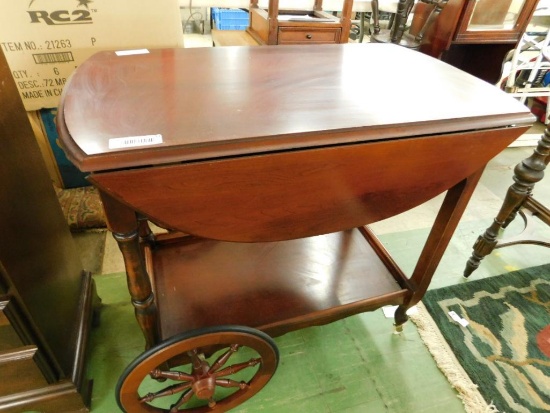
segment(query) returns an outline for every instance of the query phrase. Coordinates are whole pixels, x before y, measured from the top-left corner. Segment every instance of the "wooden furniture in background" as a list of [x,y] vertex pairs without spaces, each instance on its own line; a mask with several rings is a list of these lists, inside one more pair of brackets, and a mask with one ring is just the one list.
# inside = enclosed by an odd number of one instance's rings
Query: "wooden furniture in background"
[[242,30],[225,30],[211,29],[212,42],[215,47],[232,46],[259,46],[258,42],[247,32]]
[[[274,336],[309,326],[323,324],[389,304],[398,305],[394,322],[399,329],[407,319],[406,310],[421,300],[487,162],[529,128],[534,119],[526,107],[500,90],[433,58],[392,44],[335,44],[160,50],[133,56],[118,56],[113,52],[102,52],[81,65],[66,88],[59,112],[60,137],[69,157],[83,171],[91,172],[91,181],[101,192],[109,224],[125,259],[131,297],[148,350],[126,369],[117,388],[120,406],[131,413],[183,405],[195,394],[201,403],[231,408],[259,390],[274,373],[277,358],[274,344],[264,333]],[[406,276],[367,224],[385,219],[410,209],[447,191],[415,269]],[[229,380],[231,369],[221,368],[240,345],[251,348],[259,355],[241,362],[235,370],[252,371],[251,381]],[[139,390],[140,382],[149,380],[149,373],[158,378],[177,377],[182,398],[170,401],[161,396],[176,390],[153,381],[155,392]],[[409,99],[395,99],[404,62],[408,62],[408,93],[419,104],[411,105]],[[223,344],[227,351],[214,360],[197,357],[215,344]],[[174,231],[155,236],[147,227],[148,219]],[[191,361],[194,367],[182,366],[180,375],[165,368]],[[233,394],[225,398],[212,396],[228,387]]]
[[[495,249],[518,244],[531,244],[550,247],[550,239],[538,236],[532,227],[534,219],[538,219],[546,225],[550,225],[550,210],[533,197],[533,191],[536,183],[543,179],[545,170],[550,161],[550,128],[548,124],[536,148],[531,156],[521,161],[514,169],[514,184],[509,187],[501,208],[493,222],[475,242],[472,255],[467,262],[464,274],[468,278],[479,266],[482,259],[488,255]],[[516,217],[519,213],[524,221],[524,227],[522,232],[515,236],[507,238],[497,239],[501,229],[506,228]]]
[[[390,28],[381,31],[379,20],[379,0],[372,0],[372,4],[373,32],[371,36],[370,41],[374,43],[392,43],[416,50],[419,50],[425,38],[430,39],[427,35],[446,4],[448,0],[420,0],[417,2],[414,0],[400,0],[398,6],[397,12]],[[407,30],[407,21],[414,6],[417,18],[412,25]]]
[[0,394],[0,412],[38,411],[48,413],[87,411],[90,399],[91,383],[85,378],[85,360],[88,334],[91,323],[92,305],[97,302],[91,275],[83,270],[76,248],[59,204],[24,108],[4,56],[0,52],[0,107],[0,135],[2,148],[0,152]]
[[279,0],[269,0],[268,11],[258,6],[258,0],[251,0],[250,9],[250,22],[247,31],[258,43],[270,45],[303,44],[348,43],[351,24],[351,16],[353,0],[342,0],[340,18],[323,11],[322,0],[315,0],[313,10],[279,10]]
[[499,80],[505,55],[514,48],[525,31],[539,0],[449,0],[429,36],[429,40],[422,45],[421,51],[429,55],[440,59],[473,75],[494,84]]

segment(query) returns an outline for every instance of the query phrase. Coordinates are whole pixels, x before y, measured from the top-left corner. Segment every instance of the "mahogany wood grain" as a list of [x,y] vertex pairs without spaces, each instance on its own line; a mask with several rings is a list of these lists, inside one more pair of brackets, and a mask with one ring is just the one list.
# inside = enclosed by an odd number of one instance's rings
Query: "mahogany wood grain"
[[[501,127],[503,123],[521,125],[533,121],[522,104],[502,97],[503,92],[437,60],[387,44],[347,44],[343,45],[294,45],[282,48],[243,47],[154,50],[142,55],[118,56],[112,52],[100,52],[78,68],[65,91],[58,118],[62,141],[71,160],[83,171],[95,171],[271,151],[289,150],[297,148],[379,140]],[[164,142],[160,145],[125,149],[109,149],[109,139],[161,133]],[[388,89],[400,84],[399,94],[389,93]],[[407,62],[407,75],[404,79],[403,62]]]
[[[438,195],[475,171],[498,151],[506,135],[510,144],[520,132],[515,128],[509,128],[496,137],[493,130],[379,142],[356,144],[318,149],[300,150],[159,167],[153,173],[148,169],[136,169],[94,174],[90,179],[94,185],[164,226],[188,233],[214,239],[245,242],[272,241],[298,238],[347,229],[379,221],[406,211]],[[453,153],[451,157],[442,157],[441,153]],[[433,173],[445,169],[445,174]]]
[[[525,131],[535,119],[525,106],[498,89],[426,55],[388,44],[349,44],[161,50],[123,58],[109,52],[99,53],[80,66],[64,90],[58,125],[60,137],[69,156],[81,170],[92,172],[90,179],[100,190],[105,201],[107,219],[124,254],[132,300],[149,346],[186,329],[227,323],[242,323],[278,335],[297,328],[324,323],[387,304],[399,304],[394,321],[400,327],[407,319],[406,310],[423,296],[486,163]],[[412,275],[405,275],[365,224],[391,217],[448,191]],[[108,149],[112,138],[161,134],[163,143],[144,147]],[[172,233],[154,238],[143,225],[145,218],[190,235]],[[403,62],[407,62],[408,82],[402,82]]]
[[408,291],[399,285],[389,271],[370,248],[359,231],[353,230],[287,242],[263,243],[232,243],[212,241],[191,237],[152,250],[153,275],[159,300],[163,337],[168,338],[176,333],[200,327],[230,324],[245,325],[259,328],[274,336],[309,325],[324,323],[379,307],[381,302],[403,304]]

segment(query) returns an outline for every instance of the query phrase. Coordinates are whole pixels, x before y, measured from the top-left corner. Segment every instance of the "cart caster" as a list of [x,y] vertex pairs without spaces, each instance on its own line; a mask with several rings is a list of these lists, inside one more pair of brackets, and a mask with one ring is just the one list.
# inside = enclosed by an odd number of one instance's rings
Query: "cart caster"
[[395,322],[394,323],[394,334],[400,335],[403,331],[403,325],[407,322],[409,318],[406,312],[408,308],[403,306],[404,305],[399,305],[397,309],[396,310],[394,317]]
[[177,335],[146,351],[133,361],[124,371],[118,382],[116,391],[118,404],[123,411],[131,413],[146,412],[177,412],[198,413],[214,411],[220,412],[228,410],[244,402],[264,387],[273,375],[278,365],[279,354],[275,343],[267,334],[251,328],[238,326],[221,326],[191,331]]

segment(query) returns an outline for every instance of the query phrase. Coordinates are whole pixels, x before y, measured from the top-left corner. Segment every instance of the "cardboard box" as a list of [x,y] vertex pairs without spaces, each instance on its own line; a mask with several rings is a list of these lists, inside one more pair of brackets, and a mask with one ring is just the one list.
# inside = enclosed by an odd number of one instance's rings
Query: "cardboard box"
[[0,16],[0,45],[5,55],[27,111],[57,107],[62,89],[68,77],[78,65],[94,53],[103,50],[119,50],[149,48],[183,47],[183,33],[181,24],[178,0],[140,0],[139,2],[128,0],[111,1],[107,0],[25,0],[23,1],[3,1]]

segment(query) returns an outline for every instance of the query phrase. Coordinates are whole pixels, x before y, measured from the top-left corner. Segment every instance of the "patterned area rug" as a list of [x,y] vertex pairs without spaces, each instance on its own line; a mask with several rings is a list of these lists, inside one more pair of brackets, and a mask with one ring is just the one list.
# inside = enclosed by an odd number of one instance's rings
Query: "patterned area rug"
[[59,202],[71,231],[78,231],[102,228],[106,228],[106,221],[103,206],[97,190],[91,186],[81,187],[69,189],[65,189],[55,188]]
[[[462,397],[467,411],[476,412],[507,412],[540,413],[550,411],[550,265],[544,265],[476,281],[472,281],[449,287],[429,291],[422,300],[431,317],[421,307],[420,315],[413,318],[423,339],[441,368]],[[449,314],[452,310],[458,316],[455,321]],[[468,326],[460,325],[461,320],[467,320]],[[456,360],[460,365],[457,369]]]

